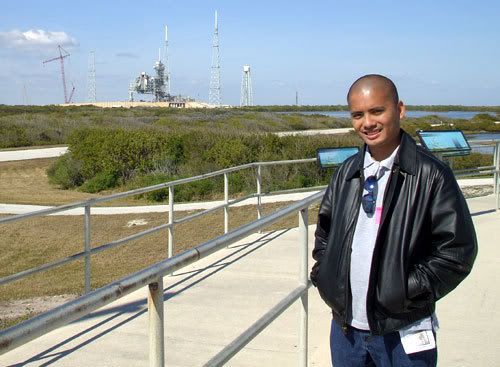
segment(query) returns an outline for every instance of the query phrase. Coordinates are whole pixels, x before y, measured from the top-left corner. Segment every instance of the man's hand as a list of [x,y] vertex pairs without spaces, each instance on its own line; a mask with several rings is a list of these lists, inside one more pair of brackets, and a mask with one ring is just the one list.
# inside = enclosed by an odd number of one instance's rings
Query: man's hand
[[316,288],[317,286],[317,279],[319,268],[320,262],[316,262],[313,266],[311,270],[310,277],[312,283]]

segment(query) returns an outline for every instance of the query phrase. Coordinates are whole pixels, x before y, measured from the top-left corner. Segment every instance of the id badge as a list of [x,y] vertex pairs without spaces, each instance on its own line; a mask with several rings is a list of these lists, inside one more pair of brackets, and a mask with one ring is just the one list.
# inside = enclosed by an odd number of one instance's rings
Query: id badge
[[424,351],[429,350],[436,348],[436,344],[434,336],[432,330],[423,330],[419,331],[399,331],[400,336],[403,347],[406,354],[411,354]]

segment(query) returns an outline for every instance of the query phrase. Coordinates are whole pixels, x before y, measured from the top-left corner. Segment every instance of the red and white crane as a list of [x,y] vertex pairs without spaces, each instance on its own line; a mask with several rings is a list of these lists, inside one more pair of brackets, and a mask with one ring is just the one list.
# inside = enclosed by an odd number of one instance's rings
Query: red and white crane
[[63,86],[64,96],[64,103],[71,103],[71,100],[73,96],[75,89],[74,84],[70,95],[68,99],[67,95],[67,91],[65,74],[64,65],[64,58],[71,56],[68,52],[59,45],[58,44],[59,56],[48,60],[43,61],[43,64],[58,60],[60,61],[61,69],[61,74]]

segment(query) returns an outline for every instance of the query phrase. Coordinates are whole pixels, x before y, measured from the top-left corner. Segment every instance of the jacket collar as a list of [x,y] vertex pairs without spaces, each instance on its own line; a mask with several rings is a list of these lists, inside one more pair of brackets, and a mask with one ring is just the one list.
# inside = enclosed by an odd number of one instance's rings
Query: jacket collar
[[[415,175],[416,171],[416,152],[417,148],[416,143],[412,137],[401,128],[401,140],[399,150],[394,161],[394,167],[398,166],[400,170],[412,175]],[[363,169],[364,157],[366,150],[366,143],[355,157],[352,163],[348,168],[344,179],[349,180],[355,177],[360,177]]]

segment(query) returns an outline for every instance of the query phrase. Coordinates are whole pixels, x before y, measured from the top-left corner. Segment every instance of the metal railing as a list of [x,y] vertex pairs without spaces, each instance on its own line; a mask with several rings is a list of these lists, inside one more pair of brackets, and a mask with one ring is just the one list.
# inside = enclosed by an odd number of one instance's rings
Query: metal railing
[[[12,282],[36,273],[84,258],[85,262],[85,295],[75,300],[13,327],[0,332],[0,355],[47,332],[85,315],[135,290],[147,285],[149,289],[148,302],[150,317],[150,325],[151,365],[163,365],[164,355],[162,277],[198,260],[266,226],[295,211],[300,211],[299,220],[302,257],[300,285],[264,316],[206,364],[217,365],[224,363],[296,300],[301,297],[301,340],[300,345],[302,366],[307,364],[307,290],[310,284],[307,279],[307,209],[311,204],[320,200],[322,191],[265,217],[261,215],[262,197],[273,193],[262,193],[262,167],[276,165],[315,162],[316,158],[308,159],[268,162],[257,162],[218,171],[90,200],[8,217],[0,219],[0,224],[57,213],[76,208],[84,208],[84,251],[44,265],[1,278],[0,285]],[[169,218],[168,223],[142,231],[91,249],[91,208],[97,204],[125,197],[158,190],[166,188],[169,190]],[[163,229],[168,229],[168,259],[142,270],[92,292],[90,284],[91,255],[121,245],[130,241],[156,232]],[[178,185],[224,175],[224,203],[210,209],[176,220],[174,214],[174,187]],[[195,248],[173,256],[174,236],[174,226],[220,209],[224,209],[224,235],[211,240]],[[255,168],[257,193],[233,200],[229,200],[229,173],[249,168]],[[257,220],[232,231],[229,231],[229,207],[235,204],[256,197]],[[496,209],[500,208],[499,187],[500,142],[494,141],[493,166],[480,167],[462,172],[457,172],[457,176],[471,176],[487,173],[494,175],[494,185],[497,198]],[[293,192],[298,190],[285,190],[278,193]]]
[[493,174],[494,189],[494,193],[496,196],[496,200],[495,209],[497,212],[500,208],[500,140],[476,140],[470,145],[473,147],[482,147],[490,145],[493,145],[493,153],[492,151],[493,159],[493,164],[489,166],[479,167],[461,170],[454,171],[454,173],[457,178],[464,177],[481,175],[488,174]]
[[[262,197],[270,195],[295,192],[299,190],[288,190],[264,193],[262,191],[262,167],[290,164],[307,163],[315,162],[316,158],[308,159],[277,161],[251,163],[200,175],[137,189],[102,197],[27,213],[0,218],[0,225],[30,218],[44,216],[79,208],[83,208],[84,223],[83,236],[83,251],[42,265],[0,278],[0,285],[7,284],[24,278],[28,276],[55,268],[84,258],[84,289],[85,293],[91,292],[91,256],[98,253],[118,246],[165,229],[168,231],[168,241],[167,250],[168,258],[172,257],[174,250],[174,227],[179,224],[187,222],[224,208],[224,234],[229,231],[229,207],[239,203],[256,197],[257,219],[262,216]],[[92,248],[91,243],[91,208],[101,203],[154,191],[168,188],[168,222],[160,225]],[[202,211],[179,219],[175,219],[175,214],[174,190],[176,186],[206,179],[213,178],[219,176],[224,176],[224,203]],[[235,172],[253,167],[256,177],[256,192],[236,199],[229,199],[229,174]],[[312,187],[307,190],[318,190],[324,187]]]
[[150,366],[164,366],[165,360],[164,346],[163,277],[181,268],[197,261],[295,212],[299,212],[300,243],[301,263],[298,287],[291,292],[287,296],[242,334],[208,362],[206,366],[219,366],[228,360],[293,303],[300,298],[301,302],[300,313],[300,329],[299,354],[302,367],[307,365],[307,328],[308,301],[307,292],[310,285],[308,278],[308,207],[312,204],[320,201],[323,195],[323,190],[300,201],[202,244],[194,248],[183,252],[163,261],[89,293],[24,322],[0,332],[0,355],[72,321],[80,318],[99,308],[112,302],[144,286],[148,286],[149,335],[150,343]]

